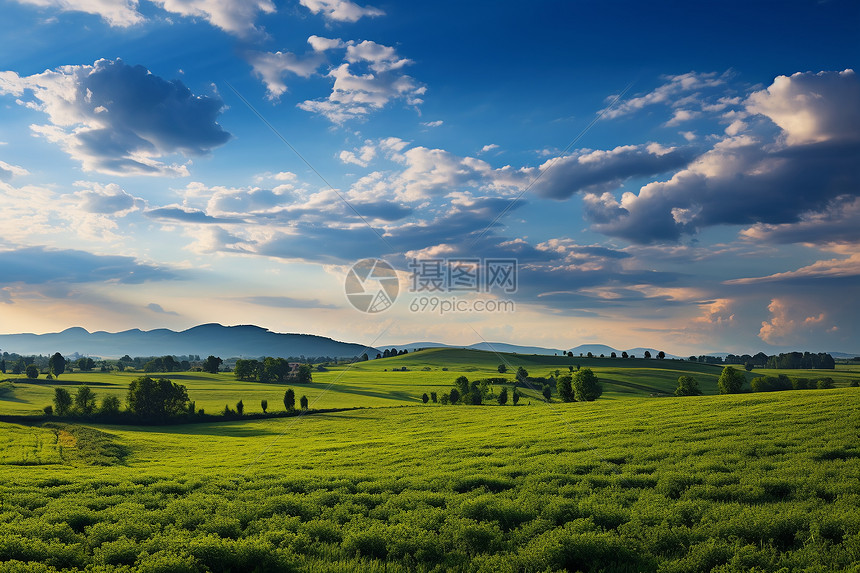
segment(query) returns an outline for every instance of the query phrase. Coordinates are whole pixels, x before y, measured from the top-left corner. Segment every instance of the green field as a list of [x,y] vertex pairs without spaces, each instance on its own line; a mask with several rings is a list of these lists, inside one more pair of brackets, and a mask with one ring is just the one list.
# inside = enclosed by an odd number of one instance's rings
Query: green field
[[[573,363],[592,367],[606,384],[605,396],[591,403],[542,403],[534,397],[517,407],[424,405],[416,402],[423,390],[447,388],[460,373],[472,378],[497,376],[498,356],[470,351],[430,351],[314,374],[314,384],[296,390],[312,397],[334,382],[315,406],[397,406],[262,420],[142,427],[83,424],[0,424],[0,571],[535,571],[860,571],[860,388],[845,387],[860,374],[849,370],[786,373],[813,378],[830,375],[841,388],[717,396],[651,398],[650,394],[671,392],[680,373],[693,372],[706,392],[714,392],[720,368],[678,361],[574,359]],[[262,396],[279,405],[284,386],[237,382],[224,375],[185,373],[169,377],[188,386],[191,399],[214,409],[242,398],[252,411]],[[0,397],[0,413],[31,412],[50,402],[48,383],[16,383],[13,392]],[[60,377],[65,385],[87,380],[97,393],[121,393],[135,374],[74,374]],[[566,366],[560,357],[508,356],[509,362],[539,377]]]

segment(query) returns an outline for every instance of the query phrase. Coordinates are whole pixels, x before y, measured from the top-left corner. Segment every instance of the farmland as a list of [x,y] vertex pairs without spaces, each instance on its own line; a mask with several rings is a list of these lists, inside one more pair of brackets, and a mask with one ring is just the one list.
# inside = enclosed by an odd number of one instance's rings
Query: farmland
[[[0,571],[45,571],[79,569],[98,571],[548,571],[774,571],[783,570],[854,571],[860,563],[860,447],[860,389],[846,386],[859,375],[848,368],[826,372],[838,385],[835,389],[715,396],[719,367],[672,361],[571,359],[594,369],[605,385],[605,395],[595,402],[544,404],[534,394],[515,407],[423,405],[418,398],[423,391],[448,388],[456,376],[497,377],[498,356],[466,351],[430,351],[314,373],[314,383],[295,390],[320,399],[314,407],[363,406],[367,409],[276,419],[143,427],[64,423],[0,426]],[[190,398],[214,410],[241,398],[251,407],[264,397],[278,405],[285,386],[238,382],[223,374],[184,373],[170,377],[188,386]],[[0,398],[0,414],[31,413],[51,401],[48,382],[16,383],[13,392]],[[74,373],[60,377],[63,384],[89,383],[96,393],[122,393],[135,374]],[[508,356],[509,361],[539,377],[568,365],[560,357]],[[671,392],[679,374],[694,374],[707,396],[650,398],[651,394]],[[787,373],[819,378],[821,371]]]

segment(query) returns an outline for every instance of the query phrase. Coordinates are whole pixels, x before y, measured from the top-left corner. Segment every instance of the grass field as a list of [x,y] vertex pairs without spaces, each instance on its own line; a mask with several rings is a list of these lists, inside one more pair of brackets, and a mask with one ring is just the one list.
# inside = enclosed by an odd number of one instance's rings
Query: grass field
[[[418,404],[424,392],[448,390],[457,376],[464,375],[471,379],[503,376],[513,381],[517,366],[525,367],[531,376],[547,377],[556,370],[567,372],[569,366],[591,367],[604,384],[604,399],[673,393],[680,375],[690,374],[696,378],[704,394],[717,394],[717,380],[723,367],[677,360],[610,359],[533,355],[497,354],[485,351],[457,349],[429,349],[421,352],[390,358],[329,367],[328,372],[314,372],[312,384],[300,386],[236,381],[231,373],[210,374],[197,372],[153,374],[166,377],[187,387],[190,398],[208,413],[216,413],[242,399],[247,412],[260,412],[260,400],[266,399],[271,409],[283,409],[282,401],[285,388],[293,387],[298,396],[306,395],[314,408],[374,407]],[[100,399],[107,395],[116,395],[124,401],[129,383],[143,372],[77,372],[64,374],[57,380],[28,380],[23,376],[7,376],[15,388],[0,394],[0,414],[37,414],[53,400],[53,388],[58,384],[73,390],[78,384],[88,384]],[[814,378],[831,376],[838,386],[847,386],[852,379],[860,380],[860,366],[840,366],[834,371],[781,371],[790,375]],[[773,375],[780,371],[758,370],[745,374],[748,380],[761,375]],[[540,388],[523,390],[527,400],[539,399]],[[504,360],[510,370],[501,376],[496,368]],[[407,367],[407,372],[393,370]]]
[[[0,468],[0,571],[48,571],[78,567],[104,571],[333,571],[466,570],[489,571],[699,571],[856,570],[860,561],[860,447],[860,390],[846,389],[654,400],[633,399],[499,408],[414,406],[255,421],[163,427],[34,428],[2,424],[3,464]],[[82,439],[97,444],[82,454],[77,451]]]
[[[315,407],[364,406],[368,409],[259,420],[138,427],[28,420],[27,425],[0,423],[0,572],[74,570],[99,571],[649,571],[653,572],[744,571],[860,571],[860,388],[846,387],[860,376],[855,366],[829,371],[786,371],[790,376],[833,377],[837,389],[658,399],[649,396],[673,391],[679,374],[694,374],[707,394],[713,394],[721,368],[681,361],[591,359],[508,355],[509,376],[521,364],[535,377],[575,364],[592,367],[607,387],[604,396],[592,403],[542,403],[532,394],[515,407],[422,405],[418,398],[424,391],[447,389],[461,373],[471,379],[497,376],[498,355],[476,351],[433,350],[314,373],[314,384],[290,387],[318,402]],[[242,398],[250,411],[259,411],[259,398],[280,409],[284,386],[234,381],[230,374],[173,373],[167,376],[187,386],[192,399],[212,413]],[[32,413],[51,401],[53,385],[15,380],[0,393],[0,414]],[[128,382],[141,373],[72,373],[59,380],[70,389],[84,381],[98,393],[124,396]],[[778,372],[755,370],[748,378]]]

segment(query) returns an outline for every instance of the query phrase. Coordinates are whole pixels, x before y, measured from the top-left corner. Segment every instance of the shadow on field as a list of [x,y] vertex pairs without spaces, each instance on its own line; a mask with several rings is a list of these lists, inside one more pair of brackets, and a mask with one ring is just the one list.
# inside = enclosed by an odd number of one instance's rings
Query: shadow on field
[[332,385],[328,390],[346,394],[350,394],[394,400],[404,400],[414,402],[420,402],[419,397],[410,393],[400,391],[382,392],[359,389],[351,386],[339,385]]
[[69,386],[77,386],[81,385],[92,386],[106,386],[110,387],[117,386],[122,386],[122,383],[101,382],[87,381],[61,380],[56,379],[52,380],[40,380],[16,379],[13,383],[23,385],[25,384],[40,387]]

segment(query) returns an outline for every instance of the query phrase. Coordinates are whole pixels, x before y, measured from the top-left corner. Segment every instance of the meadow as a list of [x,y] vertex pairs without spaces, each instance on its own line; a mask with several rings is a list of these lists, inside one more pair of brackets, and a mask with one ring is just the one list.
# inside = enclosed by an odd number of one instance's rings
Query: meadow
[[[465,354],[460,363],[450,353],[443,367],[444,353],[422,353],[355,365],[321,397],[322,406],[361,400],[374,408],[276,419],[146,427],[62,423],[0,425],[0,572],[9,571],[629,571],[860,571],[860,389],[847,386],[855,371],[825,372],[837,381],[837,389],[714,396],[650,398],[651,393],[672,391],[678,368],[694,373],[706,393],[714,393],[720,368],[674,361],[618,364],[573,361],[594,368],[606,385],[604,397],[589,403],[521,402],[519,406],[445,406],[415,402],[433,384],[446,389],[455,376],[499,376],[491,357]],[[222,376],[188,373],[189,396],[200,404],[203,391],[217,393],[211,403],[244,401],[261,384],[238,383]],[[537,377],[566,365],[556,357],[512,357]],[[14,407],[23,409],[43,405],[16,382]],[[97,392],[121,391],[127,375],[104,375]],[[343,370],[315,373],[310,390],[320,391]],[[389,371],[406,364],[408,372]]]

